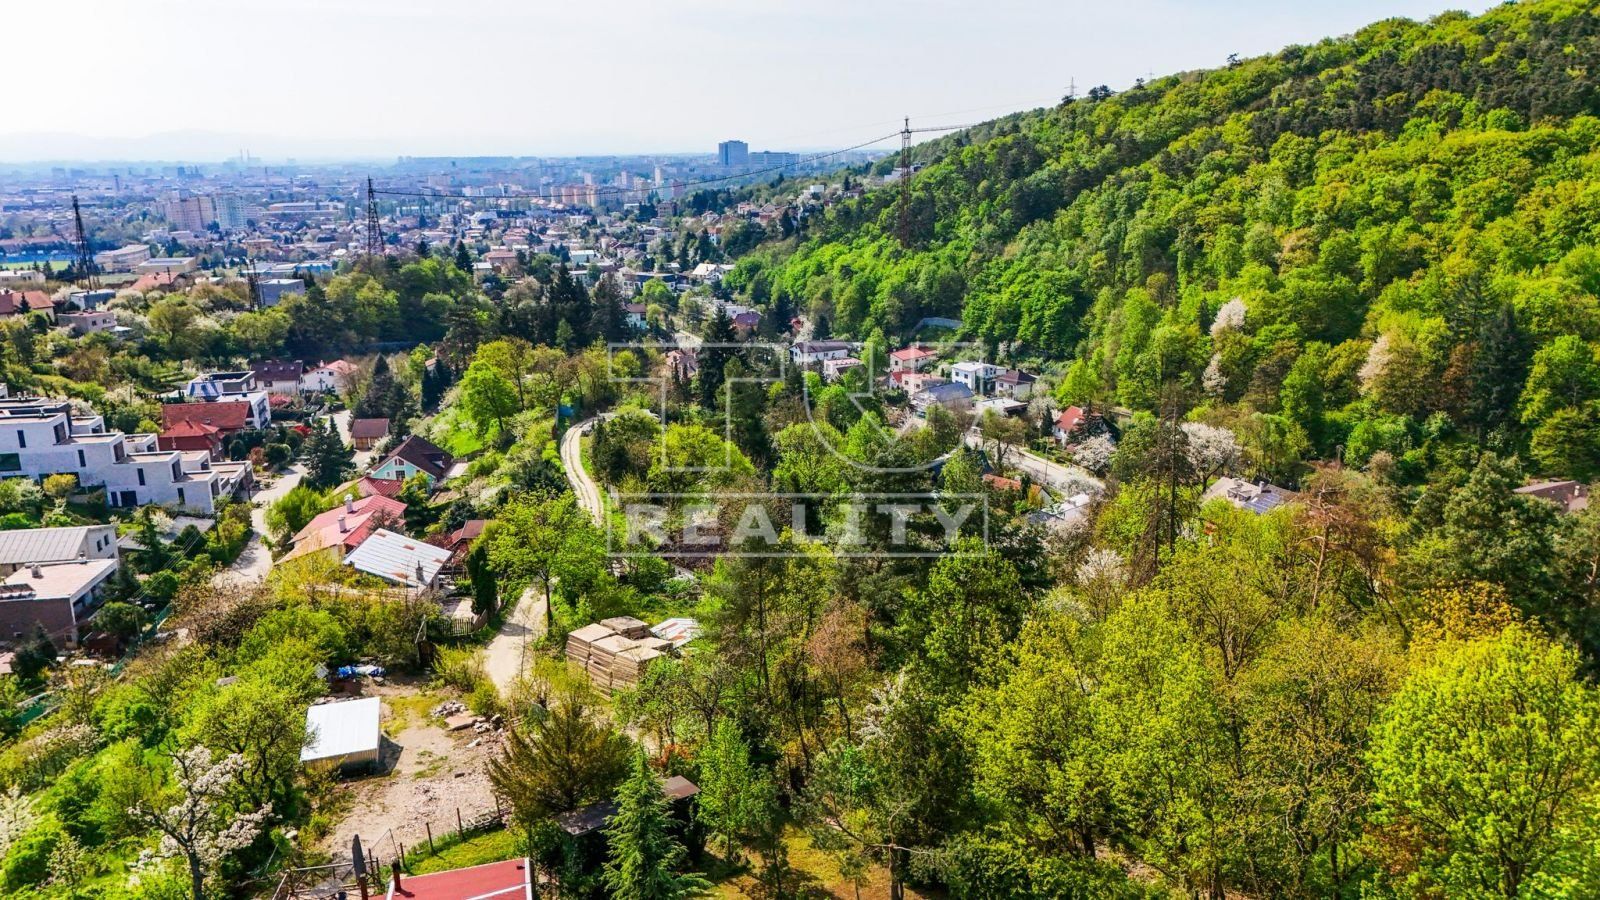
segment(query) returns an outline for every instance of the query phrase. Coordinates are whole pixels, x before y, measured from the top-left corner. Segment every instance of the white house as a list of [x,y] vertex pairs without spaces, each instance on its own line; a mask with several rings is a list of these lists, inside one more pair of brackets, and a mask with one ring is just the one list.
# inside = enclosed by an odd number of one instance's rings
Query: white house
[[954,364],[951,368],[950,378],[953,382],[964,385],[975,395],[987,395],[993,392],[993,383],[1003,370],[999,367],[990,363],[967,361]]
[[790,346],[791,358],[795,365],[802,367],[809,367],[823,362],[827,360],[842,359],[849,356],[853,346],[847,341],[823,340],[821,341],[802,341]]
[[348,388],[351,379],[358,369],[354,364],[341,359],[316,366],[307,370],[301,380],[301,390],[305,392],[320,393],[338,393]]
[[108,506],[123,508],[154,504],[201,514],[212,514],[228,480],[211,468],[186,471],[183,455],[177,450],[159,450],[156,434],[127,435],[107,429],[102,416],[75,416],[65,403],[37,398],[0,399],[0,477],[26,477],[36,480],[55,474],[74,474],[83,488],[105,487]]
[[264,429],[270,426],[270,403],[267,392],[258,386],[254,373],[250,371],[237,371],[201,374],[190,381],[183,390],[186,397],[205,402],[243,402],[247,404],[246,427],[254,429]]
[[1025,400],[1029,397],[1037,379],[1034,375],[1020,370],[1012,369],[1007,369],[994,379],[993,384],[994,393],[998,396],[1018,400]]
[[913,346],[894,351],[889,354],[890,369],[891,373],[904,372],[918,372],[931,363],[937,358],[937,353],[932,350],[917,346]]

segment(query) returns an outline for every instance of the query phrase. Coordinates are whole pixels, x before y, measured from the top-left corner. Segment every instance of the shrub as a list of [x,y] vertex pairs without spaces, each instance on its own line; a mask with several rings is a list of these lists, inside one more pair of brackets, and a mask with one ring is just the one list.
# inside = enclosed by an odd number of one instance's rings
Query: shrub
[[444,647],[439,650],[433,666],[435,675],[440,683],[456,689],[464,695],[470,695],[482,684],[489,683],[481,649],[473,647]]

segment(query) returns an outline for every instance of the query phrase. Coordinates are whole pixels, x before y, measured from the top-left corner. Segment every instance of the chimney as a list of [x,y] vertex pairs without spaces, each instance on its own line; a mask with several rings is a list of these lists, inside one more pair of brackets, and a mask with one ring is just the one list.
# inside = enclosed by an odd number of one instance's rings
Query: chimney
[[420,585],[425,583],[423,564],[419,560],[415,567],[415,573],[416,579],[419,584]]
[[353,499],[351,495],[347,493],[345,500],[345,509],[346,513],[354,513],[353,503]]
[[38,579],[42,578],[42,566],[36,562],[31,565],[31,578]]
[[346,516],[342,513],[338,518],[338,524],[340,534],[347,532]]

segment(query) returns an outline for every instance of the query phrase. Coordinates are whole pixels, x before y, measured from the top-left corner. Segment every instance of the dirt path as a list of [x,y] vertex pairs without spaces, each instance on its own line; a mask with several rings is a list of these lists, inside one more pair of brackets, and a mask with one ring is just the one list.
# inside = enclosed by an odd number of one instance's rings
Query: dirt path
[[485,668],[492,682],[504,694],[522,673],[532,657],[534,648],[545,635],[546,624],[545,599],[537,586],[530,586],[519,599],[515,607],[485,649]]
[[583,464],[581,438],[592,429],[593,425],[607,416],[598,416],[573,425],[562,436],[560,444],[560,456],[569,481],[580,506],[591,514],[597,523],[602,522],[603,504],[599,487],[587,473]]

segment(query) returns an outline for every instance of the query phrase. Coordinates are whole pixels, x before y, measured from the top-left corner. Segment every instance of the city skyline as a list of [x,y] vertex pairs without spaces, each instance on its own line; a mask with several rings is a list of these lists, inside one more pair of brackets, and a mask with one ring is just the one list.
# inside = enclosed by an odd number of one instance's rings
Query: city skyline
[[[7,57],[14,70],[51,72],[38,103],[0,125],[0,161],[220,161],[246,151],[260,160],[392,159],[399,156],[715,154],[717,142],[737,137],[755,148],[803,152],[833,149],[894,131],[906,114],[917,124],[962,124],[1057,102],[1074,83],[1079,94],[1100,83],[1120,90],[1140,77],[1222,65],[1228,53],[1252,56],[1350,31],[1383,17],[1426,18],[1452,7],[1437,0],[1363,0],[1333,8],[1300,9],[1267,2],[1179,4],[1138,0],[1108,8],[1074,1],[1041,10],[1014,0],[985,5],[980,16],[959,2],[863,5],[824,0],[796,9],[791,4],[705,0],[614,3],[600,22],[586,8],[489,0],[461,0],[446,20],[422,0],[286,0],[271,7],[164,0],[135,7],[110,0],[68,0],[12,10],[8,20],[21,33],[57,32],[71,22],[72,54],[63,58],[51,42],[24,42]],[[234,43],[246,45],[245,66],[216,65]],[[56,110],[58,115],[27,115],[28,109]]]

